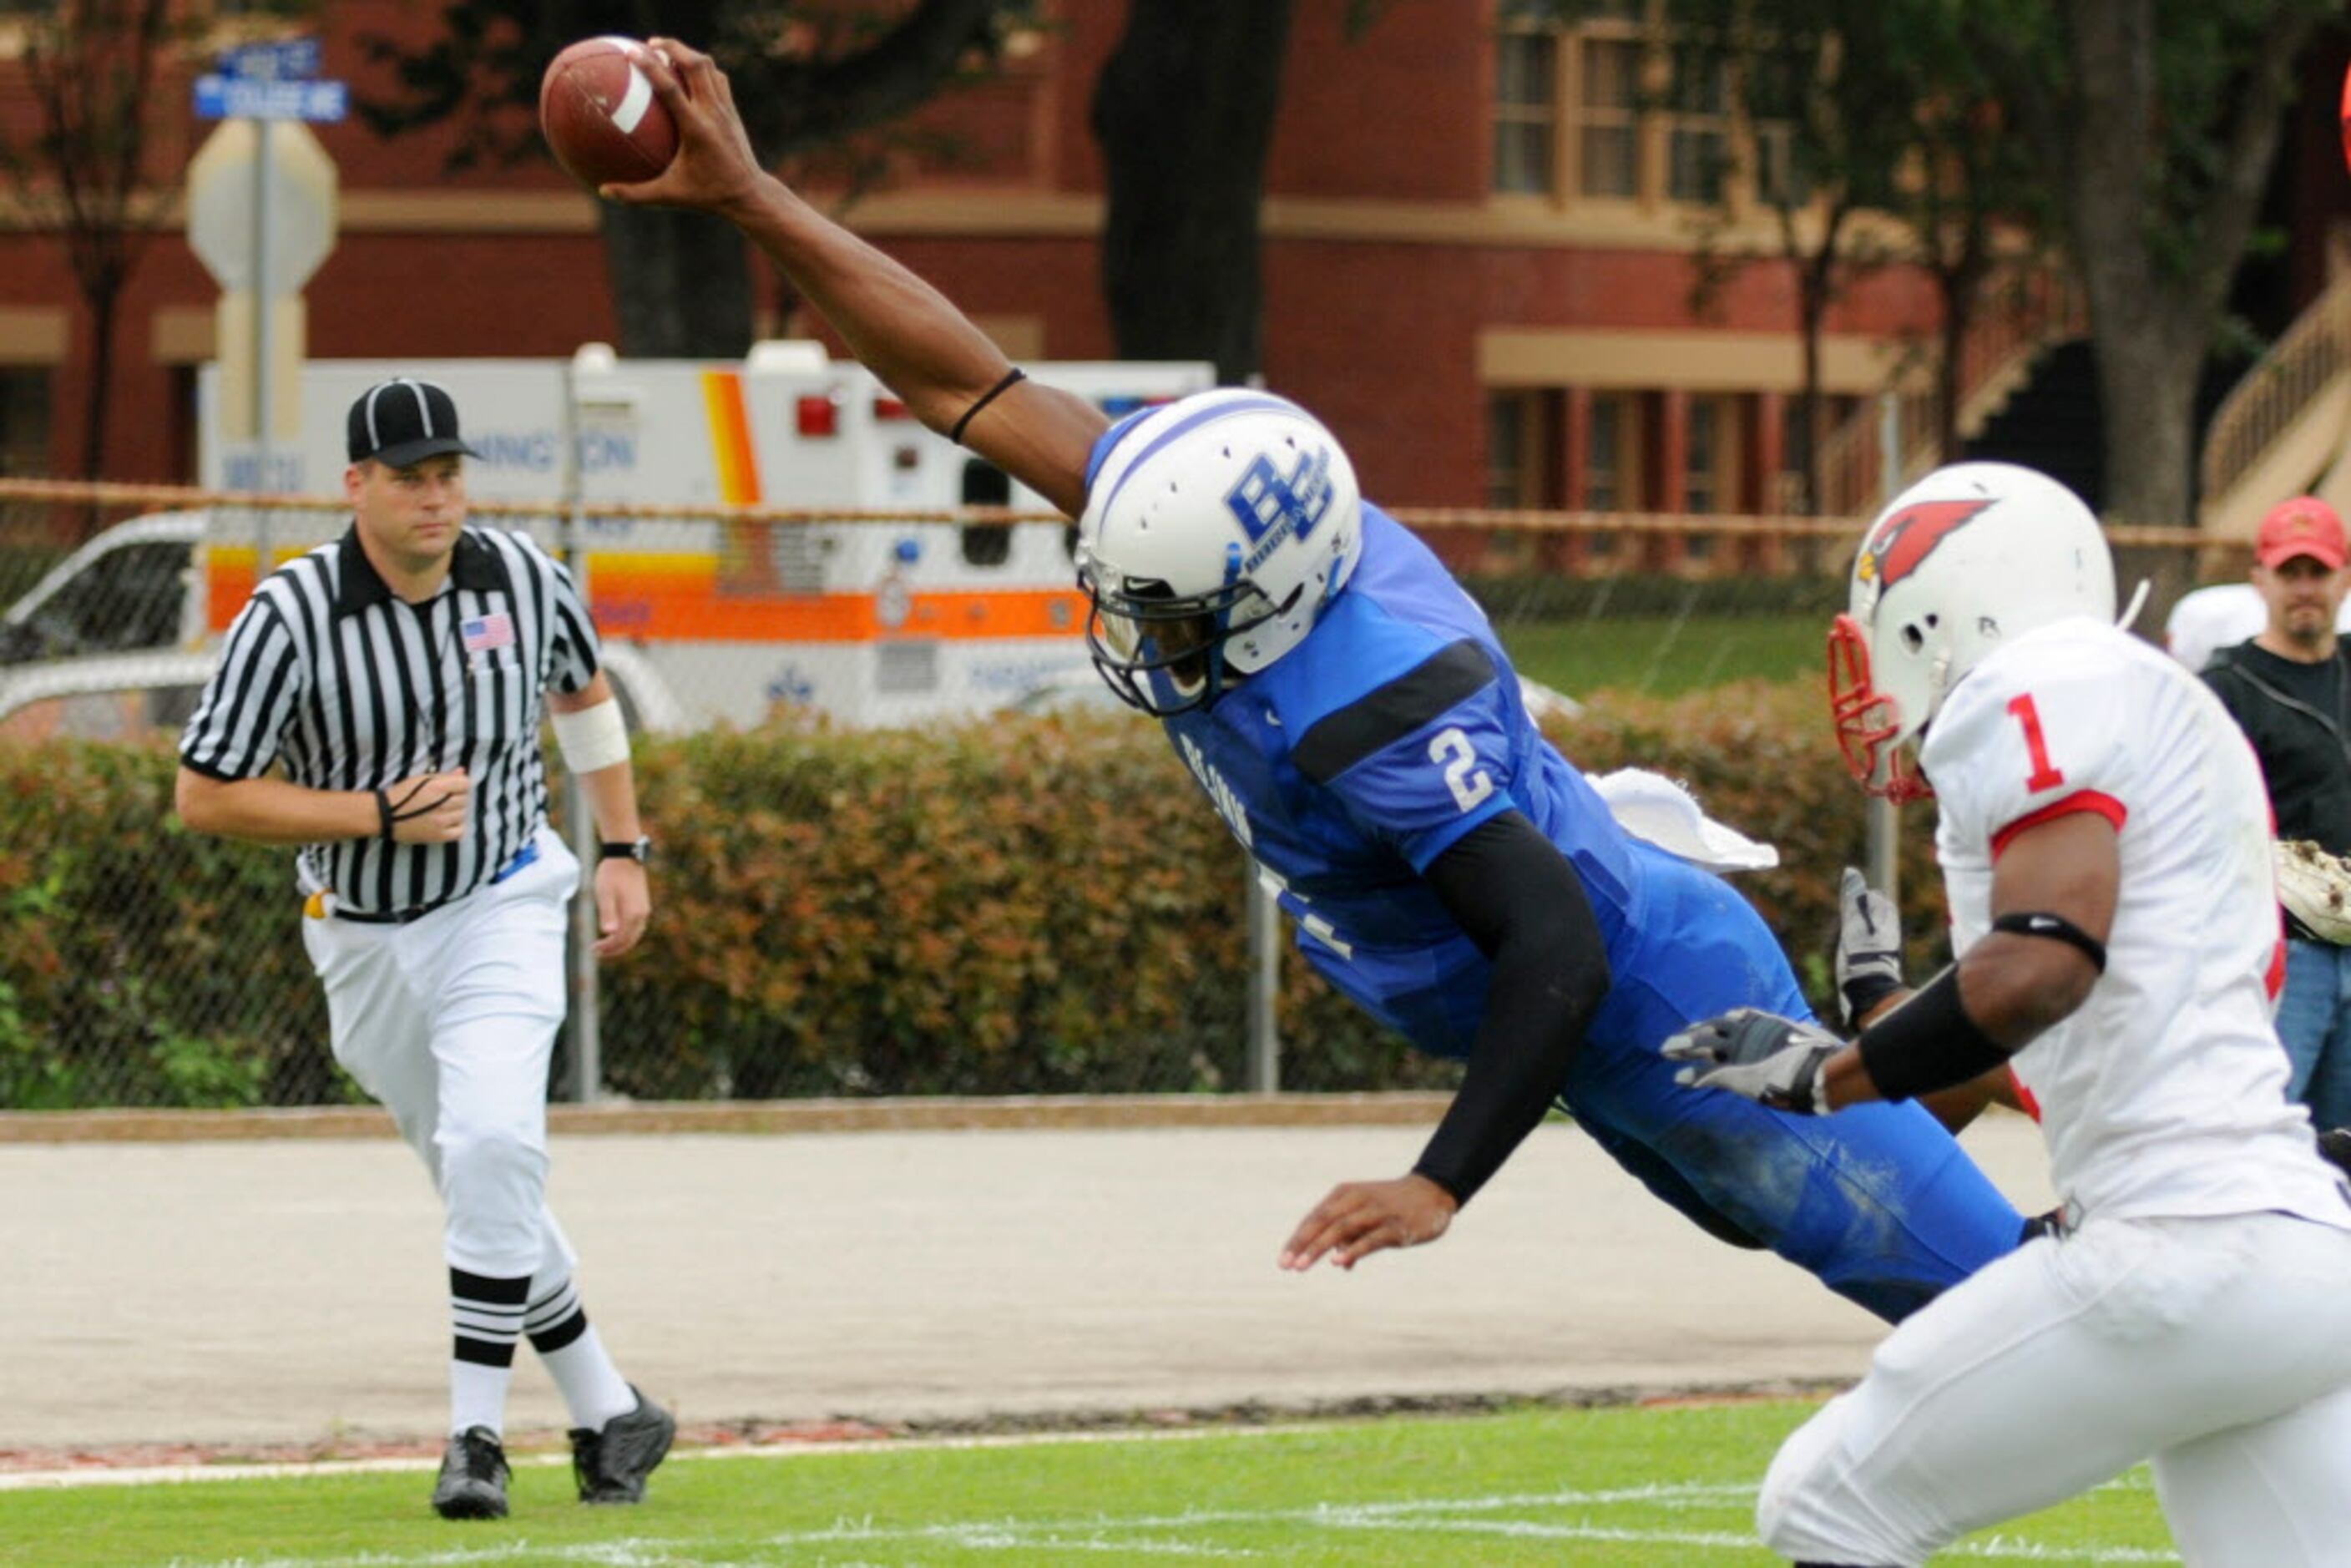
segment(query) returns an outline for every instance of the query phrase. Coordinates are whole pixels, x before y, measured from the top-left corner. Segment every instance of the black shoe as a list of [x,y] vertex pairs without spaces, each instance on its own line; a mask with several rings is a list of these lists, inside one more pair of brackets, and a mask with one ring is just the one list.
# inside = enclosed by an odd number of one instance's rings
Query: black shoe
[[632,1411],[610,1420],[601,1431],[575,1427],[569,1433],[580,1501],[598,1504],[632,1504],[643,1500],[646,1479],[668,1453],[677,1427],[673,1416],[632,1386],[639,1403]]
[[449,1438],[431,1503],[444,1520],[504,1518],[509,1513],[507,1490],[510,1470],[499,1440],[487,1427],[476,1426]]

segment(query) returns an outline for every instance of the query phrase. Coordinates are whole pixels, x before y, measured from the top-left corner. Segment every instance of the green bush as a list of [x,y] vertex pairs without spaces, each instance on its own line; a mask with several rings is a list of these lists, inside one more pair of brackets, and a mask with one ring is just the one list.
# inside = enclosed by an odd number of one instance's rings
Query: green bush
[[[655,920],[642,951],[602,970],[602,1051],[607,1082],[638,1098],[1217,1091],[1243,1082],[1246,859],[1151,725],[1116,716],[1016,719],[914,733],[783,727],[638,743],[639,783],[658,841]],[[357,1097],[327,1059],[324,1005],[301,948],[289,854],[190,834],[168,812],[175,759],[167,749],[62,742],[0,748],[0,1106],[293,1104]],[[1587,772],[1637,763],[1688,782],[1715,816],[1781,848],[1782,868],[1739,878],[1823,1000],[1837,869],[1861,855],[1865,802],[1837,764],[1815,683],[1735,685],[1665,702],[1606,695],[1556,738]],[[1285,1087],[1326,1090],[1441,1085],[1453,1075],[1365,1020],[1291,953],[1286,953],[1278,1007]],[[1912,814],[1903,883],[1917,962],[1930,961],[1942,930],[1924,813]]]

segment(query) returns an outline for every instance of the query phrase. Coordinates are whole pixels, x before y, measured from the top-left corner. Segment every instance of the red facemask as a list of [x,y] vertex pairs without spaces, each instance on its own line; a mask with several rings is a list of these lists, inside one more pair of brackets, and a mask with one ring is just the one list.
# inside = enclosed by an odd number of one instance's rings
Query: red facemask
[[1934,791],[1897,747],[1899,722],[1892,699],[1873,687],[1868,635],[1850,614],[1841,614],[1835,618],[1828,639],[1828,685],[1833,720],[1840,749],[1852,774],[1867,792],[1898,803],[1931,798]]

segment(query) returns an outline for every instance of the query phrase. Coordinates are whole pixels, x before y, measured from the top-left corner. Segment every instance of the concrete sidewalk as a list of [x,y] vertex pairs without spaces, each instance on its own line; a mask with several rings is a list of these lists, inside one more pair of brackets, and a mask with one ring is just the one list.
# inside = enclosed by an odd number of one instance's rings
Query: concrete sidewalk
[[[1293,1223],[1336,1181],[1401,1173],[1421,1148],[1426,1125],[943,1131],[556,1137],[552,1201],[578,1248],[589,1310],[628,1375],[693,1423],[967,1417],[992,1414],[1196,1408],[1254,1401],[1292,1406],[1364,1396],[1714,1385],[1855,1375],[1882,1328],[1785,1263],[1716,1244],[1650,1197],[1570,1126],[1541,1128],[1441,1243],[1372,1260],[1355,1273],[1282,1274],[1273,1258]],[[437,1206],[414,1156],[390,1137],[257,1142],[0,1144],[1,1450],[170,1443],[284,1445],[431,1437],[443,1428],[447,1333]],[[1970,1132],[1967,1145],[2022,1207],[2047,1207],[2038,1133],[2006,1115]],[[561,1403],[525,1350],[509,1425],[517,1432],[562,1427]]]

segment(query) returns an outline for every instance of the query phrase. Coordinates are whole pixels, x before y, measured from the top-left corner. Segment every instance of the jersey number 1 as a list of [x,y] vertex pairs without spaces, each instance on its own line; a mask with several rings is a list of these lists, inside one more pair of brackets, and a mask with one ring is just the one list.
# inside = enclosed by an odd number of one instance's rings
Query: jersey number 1
[[2042,726],[2032,696],[2027,693],[2011,699],[2006,707],[2020,722],[2032,770],[2026,780],[2027,791],[2038,792],[2061,786],[2064,781],[2064,772],[2053,765],[2048,754]]

